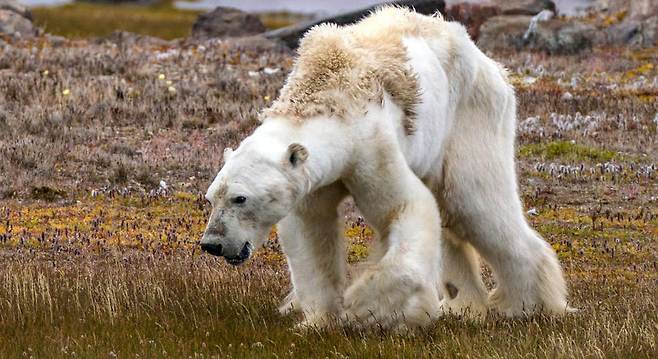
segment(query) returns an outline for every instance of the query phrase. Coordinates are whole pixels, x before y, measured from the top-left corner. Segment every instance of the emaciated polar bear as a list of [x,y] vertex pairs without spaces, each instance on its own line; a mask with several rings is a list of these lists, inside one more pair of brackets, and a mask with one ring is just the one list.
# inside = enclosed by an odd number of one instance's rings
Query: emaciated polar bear
[[[301,42],[296,63],[277,101],[263,113],[263,124],[234,151],[225,150],[225,164],[205,195],[213,207],[201,248],[234,264],[242,263],[264,241],[272,225],[278,223],[281,242],[288,260],[294,288],[282,310],[294,307],[303,311],[306,325],[325,325],[331,317],[359,318],[361,323],[424,325],[445,311],[481,316],[489,307],[511,317],[541,311],[554,314],[567,312],[566,287],[554,250],[526,223],[518,193],[514,161],[516,97],[503,68],[478,50],[461,25],[396,7],[384,7],[353,26],[320,25],[311,29]],[[349,194],[380,237],[369,266],[346,290],[346,253],[336,206]],[[488,296],[481,277],[478,254],[492,267],[497,286]]]

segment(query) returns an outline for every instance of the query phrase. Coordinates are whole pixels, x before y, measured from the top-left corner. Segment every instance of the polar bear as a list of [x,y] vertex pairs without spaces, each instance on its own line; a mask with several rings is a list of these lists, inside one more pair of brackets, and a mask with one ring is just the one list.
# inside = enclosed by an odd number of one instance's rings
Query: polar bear
[[[262,124],[233,151],[225,150],[225,163],[205,194],[213,209],[200,245],[208,253],[224,256],[231,264],[241,264],[265,239],[271,227],[277,223],[282,247],[287,257],[293,289],[282,309],[296,308],[304,312],[304,324],[324,326],[336,317],[357,319],[359,323],[391,326],[403,324],[424,325],[447,311],[480,317],[490,309],[511,317],[538,312],[558,314],[568,311],[565,282],[554,250],[526,222],[518,192],[514,158],[516,99],[503,68],[478,50],[461,25],[396,7],[384,7],[351,26],[319,25],[310,30],[301,41],[296,62],[278,99],[263,113]],[[365,270],[346,288],[346,254],[337,206],[349,194],[377,233],[378,240]],[[488,294],[481,278],[479,256],[491,265],[497,286]]]

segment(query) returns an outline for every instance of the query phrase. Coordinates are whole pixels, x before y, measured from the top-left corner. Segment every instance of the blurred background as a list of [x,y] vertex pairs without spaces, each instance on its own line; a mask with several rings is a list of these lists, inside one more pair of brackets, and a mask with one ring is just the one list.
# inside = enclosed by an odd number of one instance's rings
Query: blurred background
[[[270,1],[252,0],[201,0],[197,1],[149,0],[22,0],[21,3],[31,8],[34,24],[51,34],[74,38],[82,38],[92,36],[106,36],[117,30],[133,32],[168,39],[180,38],[190,35],[192,25],[200,14],[219,7],[229,7],[256,14],[267,29],[275,29],[287,26],[301,21],[325,17],[374,5],[387,2],[374,0],[337,0],[333,1],[311,0],[304,1],[290,0],[274,0]],[[629,6],[630,2],[610,0],[554,0],[557,13],[570,16],[586,16],[594,11],[618,12],[620,8]],[[517,7],[524,6],[532,6],[536,7],[549,1],[447,0],[444,4],[449,7],[461,4],[472,4],[486,6],[496,6],[510,4]]]
[[[312,25],[326,21],[345,25],[359,20],[383,1],[367,0],[308,1],[284,0],[211,0],[189,1],[159,0],[0,0],[0,133],[14,134],[0,139],[0,175],[0,198],[43,197],[44,188],[60,197],[74,198],[74,194],[135,185],[145,192],[160,188],[159,181],[181,184],[181,189],[202,191],[220,164],[223,147],[236,145],[259,124],[258,113],[275,99],[293,63],[294,51],[300,38]],[[658,76],[656,42],[658,31],[658,0],[400,0],[395,2],[427,15],[440,11],[447,20],[462,22],[479,48],[509,68],[520,99],[519,118],[557,119],[560,113],[576,116],[592,112],[595,117],[618,122],[617,114],[639,119],[647,129],[641,134],[650,136],[658,123]],[[617,150],[651,152],[635,133],[623,132],[632,141],[619,144]],[[541,130],[537,136],[523,140],[529,145],[548,138]]]

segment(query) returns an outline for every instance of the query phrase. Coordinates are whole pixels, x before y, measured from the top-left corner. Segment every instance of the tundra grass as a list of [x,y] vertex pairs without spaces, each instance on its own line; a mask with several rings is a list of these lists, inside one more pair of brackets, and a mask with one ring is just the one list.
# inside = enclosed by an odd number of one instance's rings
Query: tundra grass
[[[646,221],[633,220],[623,228],[614,220],[604,220],[593,227],[589,214],[570,208],[555,209],[543,208],[532,220],[540,232],[553,244],[565,268],[571,294],[570,302],[580,311],[559,319],[540,317],[509,320],[492,315],[480,324],[455,317],[445,317],[422,331],[398,333],[382,331],[361,332],[345,329],[323,331],[295,329],[299,316],[279,316],[277,306],[291,286],[274,231],[267,246],[245,265],[236,268],[200,252],[197,243],[208,215],[202,199],[194,194],[172,193],[149,198],[134,195],[86,197],[70,204],[51,205],[6,203],[0,210],[0,345],[2,357],[264,357],[436,357],[655,357],[657,341],[658,223],[654,217]],[[345,234],[351,247],[371,244],[372,238],[356,216],[347,214]]]
[[547,160],[551,160],[560,159],[570,161],[584,161],[608,162],[621,157],[616,153],[609,150],[588,147],[565,141],[556,141],[545,144],[541,143],[536,143],[524,145],[519,149],[519,155],[526,157],[535,156]]

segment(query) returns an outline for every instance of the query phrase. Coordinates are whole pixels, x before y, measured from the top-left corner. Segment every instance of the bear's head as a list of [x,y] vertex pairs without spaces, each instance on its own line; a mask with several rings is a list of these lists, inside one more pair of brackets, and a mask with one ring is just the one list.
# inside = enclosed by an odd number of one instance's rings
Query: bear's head
[[290,212],[308,185],[308,176],[304,163],[309,155],[305,147],[296,143],[288,145],[280,143],[270,143],[266,146],[247,139],[234,151],[227,148],[224,152],[224,165],[207,191],[206,198],[212,206],[212,210],[207,227],[201,241],[201,248],[212,255],[223,256],[230,264],[239,265],[248,259],[254,249],[262,245],[267,238],[272,227]]

